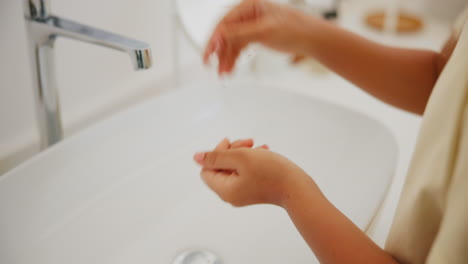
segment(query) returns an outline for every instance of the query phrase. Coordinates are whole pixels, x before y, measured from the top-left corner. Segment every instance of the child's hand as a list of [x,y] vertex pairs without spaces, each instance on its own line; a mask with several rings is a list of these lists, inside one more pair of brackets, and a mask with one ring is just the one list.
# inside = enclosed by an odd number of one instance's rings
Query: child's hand
[[[284,157],[268,150],[268,146],[265,145],[254,149],[252,140],[242,140],[231,143],[225,139],[218,145],[214,151],[210,152],[197,153],[194,157],[195,161],[203,167],[201,175],[206,184],[214,191],[225,201],[230,203],[235,206],[242,206],[267,203],[282,206],[293,192],[304,182],[310,183],[311,179],[303,170]],[[313,183],[313,185],[317,191],[318,189]]]
[[231,72],[239,55],[243,49],[251,43],[259,43],[278,51],[295,54],[301,53],[310,48],[310,44],[305,41],[306,33],[310,30],[307,25],[310,19],[302,13],[290,7],[264,0],[243,0],[237,6],[233,7],[227,15],[219,22],[206,46],[204,54],[204,60],[206,64],[209,58],[213,53],[217,54],[219,61],[218,70],[219,74]]

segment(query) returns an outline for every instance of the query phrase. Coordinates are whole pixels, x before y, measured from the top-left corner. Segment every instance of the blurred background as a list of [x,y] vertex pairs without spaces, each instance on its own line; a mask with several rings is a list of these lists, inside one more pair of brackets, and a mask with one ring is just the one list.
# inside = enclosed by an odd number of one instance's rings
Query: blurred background
[[[197,81],[224,87],[237,80],[249,78],[261,82],[284,83],[292,89],[309,91],[334,75],[311,60],[304,60],[298,64],[291,64],[288,56],[277,54],[258,47],[251,48],[251,54],[238,65],[236,73],[224,81],[218,79],[213,68],[204,67],[201,62],[200,52],[213,20],[222,15],[220,9],[203,7],[211,1],[139,0],[51,0],[53,13],[74,20],[148,42],[152,46],[154,65],[147,71],[134,72],[131,68],[126,55],[107,49],[61,38],[56,44],[57,85],[59,90],[64,128],[67,136],[134,104],[179,88],[185,83]],[[345,0],[341,1],[313,0],[293,1],[293,5],[315,15],[334,10],[338,13],[335,23],[377,41],[393,45],[433,49],[439,49],[450,33],[451,26],[457,14],[465,4],[466,0],[424,0],[402,1],[378,0]],[[0,31],[2,35],[0,43],[0,147],[0,174],[38,152],[38,137],[35,118],[31,76],[22,6],[22,1],[4,0],[0,4]],[[398,33],[390,28],[383,32],[367,26],[364,18],[374,10],[397,10],[401,9],[415,15],[422,21],[424,27],[413,33]],[[350,92],[329,90],[328,97],[341,97],[346,101]],[[336,85],[343,87],[351,85],[334,76]],[[219,6],[220,1],[212,0],[213,7]]]

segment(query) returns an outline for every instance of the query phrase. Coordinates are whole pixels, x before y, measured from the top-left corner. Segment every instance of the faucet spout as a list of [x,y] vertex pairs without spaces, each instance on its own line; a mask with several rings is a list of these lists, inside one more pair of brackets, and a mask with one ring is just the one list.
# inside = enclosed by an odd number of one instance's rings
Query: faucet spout
[[136,70],[147,69],[151,67],[152,65],[151,54],[151,50],[148,48],[144,49],[136,49],[132,51],[129,51],[131,59],[133,63],[135,71]]
[[32,21],[39,41],[50,42],[54,41],[58,37],[64,37],[74,39],[79,41],[91,43],[97,45],[106,47],[120,51],[125,52],[129,55],[135,70],[150,68],[152,64],[151,57],[151,50],[148,44],[140,41],[123,36],[110,32],[85,25],[66,19],[55,16],[50,16],[44,20],[36,20]]
[[50,6],[48,0],[23,0],[27,30],[29,39],[31,60],[36,108],[36,112],[39,130],[40,142],[40,148],[43,149],[60,141],[63,137],[63,131],[61,122],[59,97],[55,82],[54,61],[53,57],[54,53],[53,49],[55,41],[58,37],[63,37],[94,44],[106,47],[124,52],[128,54],[131,60],[133,67],[137,70],[150,68],[152,64],[150,47],[146,43],[82,24],[66,19],[55,16],[50,13]]

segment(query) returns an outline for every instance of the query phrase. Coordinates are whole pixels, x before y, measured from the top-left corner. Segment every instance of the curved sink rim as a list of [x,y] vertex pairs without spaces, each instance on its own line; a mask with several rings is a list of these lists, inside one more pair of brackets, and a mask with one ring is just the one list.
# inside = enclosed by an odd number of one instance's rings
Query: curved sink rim
[[[65,138],[61,141],[45,150],[36,154],[4,174],[0,176],[0,185],[6,180],[19,172],[23,169],[29,166],[32,166],[41,159],[51,153],[59,151],[69,145],[73,143],[73,141],[94,130],[106,126],[107,123],[118,120],[121,115],[138,111],[138,109],[143,108],[148,105],[154,104],[156,101],[173,96],[178,93],[183,93],[187,90],[192,89],[198,89],[199,83],[186,85],[176,90],[172,90],[153,98],[140,102],[118,111],[89,126],[84,128],[78,132],[71,135]],[[256,83],[250,83],[246,82],[237,84],[236,87],[231,87],[228,89],[246,89],[246,86],[255,86],[250,88],[260,90],[263,92],[267,92],[272,89],[274,89],[278,92],[293,95],[298,97],[303,96],[312,102],[325,103],[352,114],[360,116],[370,121],[375,123],[383,129],[388,135],[396,149],[395,154],[395,158],[396,162],[393,173],[394,174],[399,163],[400,151],[396,137],[390,128],[383,122],[369,114],[342,104],[314,96],[306,95],[293,91],[287,91],[282,88],[275,85],[268,85]],[[385,194],[387,194],[390,187],[389,183]],[[210,88],[204,88],[204,90],[209,90]]]

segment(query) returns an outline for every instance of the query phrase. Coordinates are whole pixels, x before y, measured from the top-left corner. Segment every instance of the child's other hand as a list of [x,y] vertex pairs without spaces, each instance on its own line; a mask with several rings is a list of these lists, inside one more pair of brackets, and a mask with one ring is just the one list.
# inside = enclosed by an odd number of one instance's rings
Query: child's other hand
[[309,31],[308,25],[310,18],[302,13],[288,6],[264,0],[243,0],[229,11],[216,27],[206,46],[204,54],[204,61],[208,64],[209,58],[212,54],[217,54],[219,62],[218,71],[219,74],[228,73],[232,72],[237,59],[243,49],[252,43],[259,43],[281,52],[296,54],[308,50],[310,45],[304,39]]
[[[220,196],[220,198],[234,206],[243,206],[255,204],[274,204],[282,207],[288,198],[302,183],[311,181],[311,178],[299,167],[284,157],[276,153],[269,151],[266,145],[256,148],[252,148],[254,144],[253,140],[249,139],[236,141],[231,144],[226,138],[211,152],[196,153],[194,158],[197,163],[202,166],[201,176],[207,185]],[[319,189],[313,184],[317,190]]]

